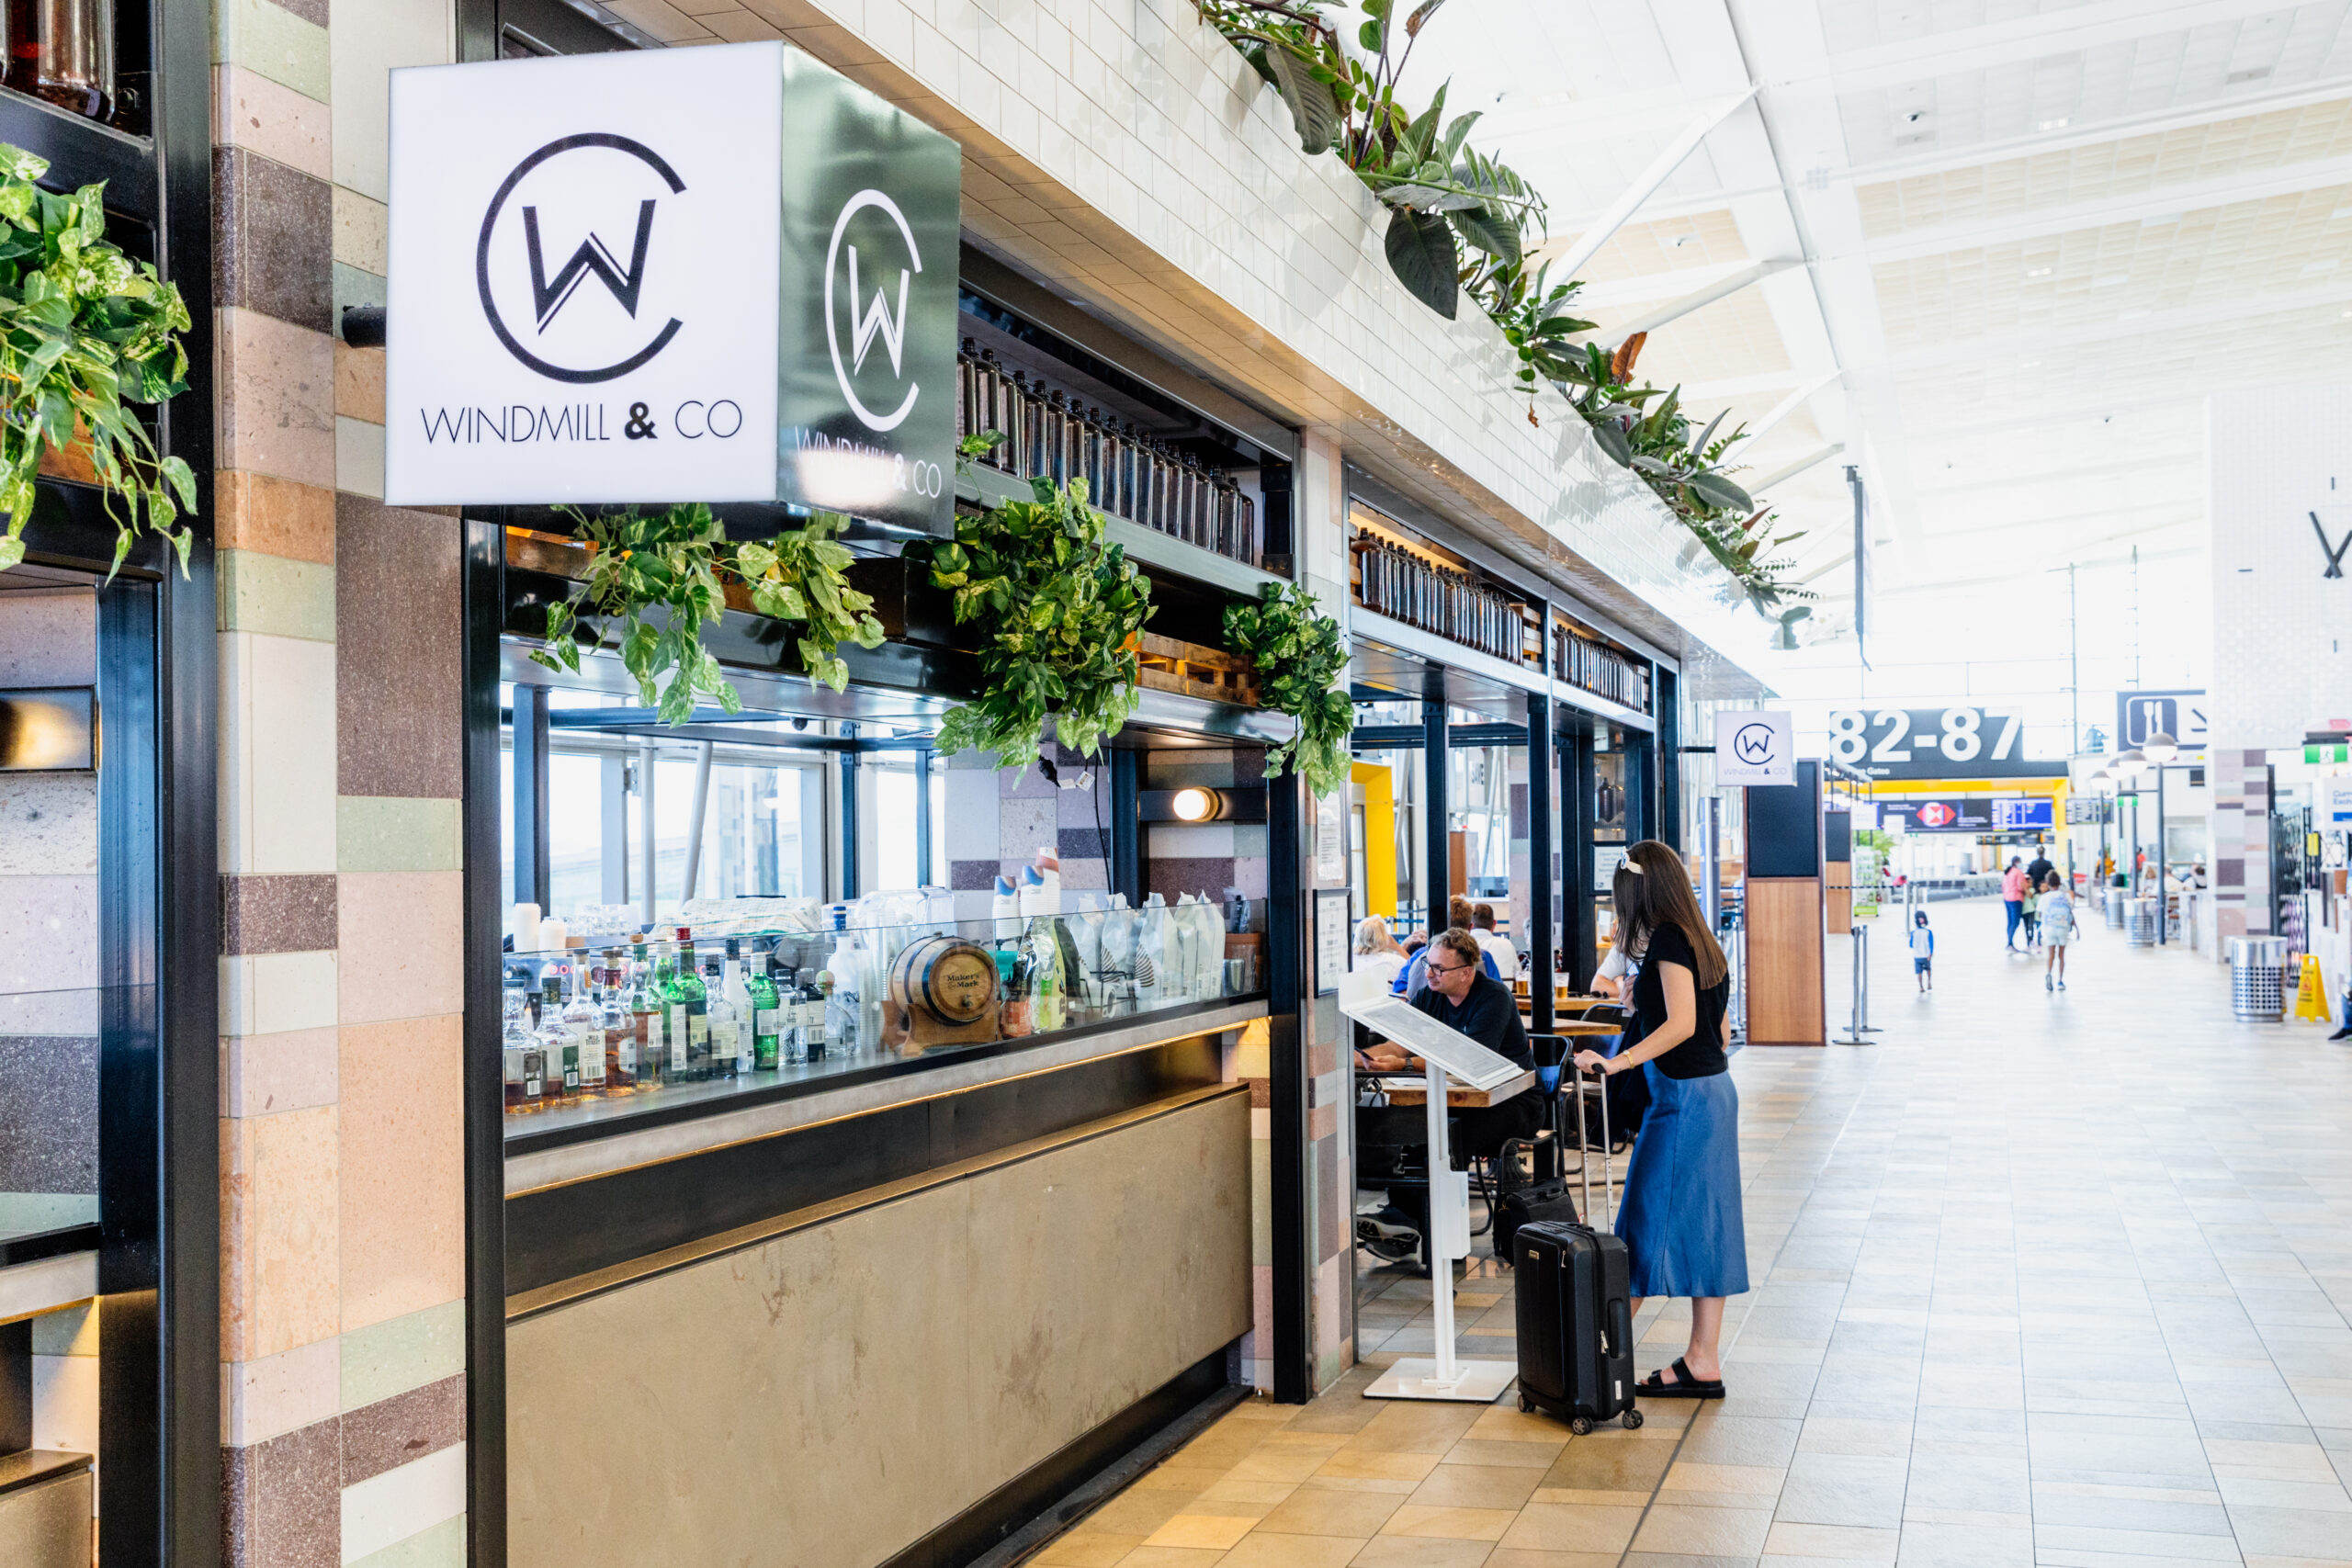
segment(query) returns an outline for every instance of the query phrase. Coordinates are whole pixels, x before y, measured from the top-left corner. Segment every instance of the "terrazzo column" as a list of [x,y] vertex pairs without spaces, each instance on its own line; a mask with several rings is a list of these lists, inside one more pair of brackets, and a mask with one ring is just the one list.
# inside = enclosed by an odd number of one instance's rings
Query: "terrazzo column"
[[455,517],[381,507],[382,355],[338,342],[339,306],[383,299],[386,70],[449,59],[451,19],[445,6],[368,0],[225,0],[216,13],[215,177],[220,409],[216,517],[220,586],[222,927],[222,1351],[225,1559],[238,1568],[455,1568],[465,1557],[460,1011],[458,537]]

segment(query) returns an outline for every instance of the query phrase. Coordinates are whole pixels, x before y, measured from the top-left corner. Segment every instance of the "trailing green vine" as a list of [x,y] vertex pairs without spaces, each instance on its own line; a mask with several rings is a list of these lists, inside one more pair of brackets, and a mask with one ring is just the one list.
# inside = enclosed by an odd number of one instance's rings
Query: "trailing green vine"
[[1279,776],[1286,761],[1306,778],[1317,796],[1331,795],[1349,781],[1351,762],[1348,742],[1353,725],[1353,709],[1345,677],[1350,654],[1337,621],[1321,614],[1314,596],[1299,584],[1262,584],[1259,602],[1229,604],[1224,614],[1224,632],[1235,649],[1253,660],[1261,678],[1261,705],[1295,717],[1298,728],[1295,739],[1269,750],[1265,760],[1268,776]]
[[50,168],[47,159],[0,142],[0,508],[8,520],[0,546],[0,570],[23,559],[22,532],[32,513],[35,483],[44,452],[66,452],[81,431],[88,437],[91,467],[118,531],[113,564],[119,568],[142,530],[170,541],[186,573],[192,536],[178,516],[198,508],[193,474],[183,459],[159,456],[153,438],[127,405],[161,402],[187,389],[187,358],[178,333],[190,329],[190,315],[176,288],[105,238],[104,184],[88,185],[65,197],[35,184]]
[[980,625],[981,696],[948,713],[936,743],[942,752],[976,749],[995,752],[1001,767],[1026,767],[1037,761],[1049,710],[1058,743],[1091,758],[1135,709],[1138,682],[1137,637],[1152,612],[1148,585],[1118,545],[1106,543],[1105,518],[1086,504],[1088,491],[1083,478],[1058,491],[1047,478],[1032,479],[1033,499],[957,517],[956,539],[931,547],[932,581],[952,593],[955,621]]
[[[701,640],[703,630],[724,614],[726,580],[741,582],[760,614],[805,625],[796,645],[809,680],[843,690],[848,668],[836,650],[843,641],[876,647],[884,635],[869,596],[850,587],[844,573],[854,557],[834,539],[848,519],[834,513],[816,513],[800,528],[782,531],[769,543],[733,544],[707,505],[685,502],[650,515],[633,512],[593,517],[573,512],[577,536],[593,546],[587,576],[565,601],[548,607],[545,646],[531,656],[546,668],[580,672],[583,623],[590,628],[589,649],[605,648],[615,619],[620,623],[615,645],[645,705],[671,726],[690,722],[698,696],[709,696],[731,716],[742,708],[740,695]],[[655,609],[666,612],[658,627],[647,615]]]
[[1363,0],[1351,52],[1321,0],[1195,0],[1196,8],[1283,97],[1304,152],[1339,155],[1390,211],[1383,245],[1393,274],[1417,299],[1450,320],[1465,294],[1492,320],[1518,356],[1517,381],[1529,398],[1528,419],[1538,424],[1537,388],[1546,382],[1566,396],[1607,453],[1646,482],[1760,613],[1780,619],[1784,641],[1802,615],[1784,603],[1814,597],[1789,580],[1790,561],[1764,555],[1752,498],[1728,477],[1724,457],[1741,434],[1713,439],[1718,420],[1696,438],[1674,392],[1632,384],[1632,365],[1644,341],[1638,333],[1612,353],[1568,339],[1597,325],[1571,314],[1580,282],[1550,283],[1547,264],[1530,274],[1529,260],[1544,239],[1545,208],[1539,193],[1513,170],[1469,144],[1477,112],[1443,122],[1444,86],[1418,115],[1398,99],[1398,82],[1419,34],[1446,0],[1422,0],[1397,24],[1395,0]]

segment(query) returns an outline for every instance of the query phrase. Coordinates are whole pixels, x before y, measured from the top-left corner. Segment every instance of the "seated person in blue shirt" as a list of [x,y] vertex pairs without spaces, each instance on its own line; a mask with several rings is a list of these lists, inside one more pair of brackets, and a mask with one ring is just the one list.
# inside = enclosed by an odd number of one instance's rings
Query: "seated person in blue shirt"
[[[1415,954],[1392,987],[1392,994],[1414,998],[1430,985],[1426,974],[1430,951],[1437,943],[1433,941]],[[1471,927],[1472,907],[1466,898],[1457,897],[1449,900],[1448,923],[1450,930],[1468,932]],[[1479,948],[1478,958],[1487,977],[1499,981],[1499,973],[1491,955]]]
[[[1531,1071],[1536,1066],[1511,989],[1492,976],[1478,944],[1466,930],[1451,930],[1437,936],[1423,952],[1429,956],[1427,987],[1412,997],[1410,1006]],[[1492,1156],[1507,1139],[1532,1137],[1543,1122],[1541,1092],[1532,1088],[1498,1104],[1455,1111],[1451,1118],[1450,1150],[1457,1168],[1469,1157]],[[1396,1043],[1382,1043],[1360,1055],[1363,1066],[1382,1073],[1420,1072],[1425,1065]]]

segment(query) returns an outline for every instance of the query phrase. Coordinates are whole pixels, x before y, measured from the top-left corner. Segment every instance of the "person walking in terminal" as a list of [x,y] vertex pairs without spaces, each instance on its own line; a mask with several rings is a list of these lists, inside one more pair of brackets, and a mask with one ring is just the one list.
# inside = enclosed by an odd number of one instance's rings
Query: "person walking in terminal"
[[1915,910],[1913,928],[1908,938],[1919,994],[1924,996],[1933,991],[1932,970],[1935,939],[1926,909]]
[[1612,887],[1621,944],[1640,964],[1633,990],[1632,1043],[1611,1057],[1584,1049],[1574,1059],[1586,1071],[1611,1075],[1639,1067],[1646,1076],[1651,1100],[1634,1144],[1615,1228],[1628,1247],[1634,1312],[1648,1296],[1691,1297],[1691,1325],[1688,1349],[1667,1369],[1653,1372],[1637,1386],[1643,1398],[1721,1398],[1725,1394],[1718,1345],[1726,1297],[1749,1289],[1739,1171],[1739,1103],[1724,1043],[1723,1022],[1729,989],[1729,965],[1697,904],[1689,873],[1674,850],[1653,840],[1632,845]]
[[2039,906],[2041,935],[2045,951],[2045,990],[2057,989],[2065,989],[2065,960],[2075,924],[2073,901],[2061,875],[2053,871],[2046,877]]
[[2012,856],[2002,880],[2002,896],[2005,906],[2007,924],[2006,944],[2012,951],[2017,951],[2016,939],[2022,920],[2023,906],[2028,880],[2019,859]]

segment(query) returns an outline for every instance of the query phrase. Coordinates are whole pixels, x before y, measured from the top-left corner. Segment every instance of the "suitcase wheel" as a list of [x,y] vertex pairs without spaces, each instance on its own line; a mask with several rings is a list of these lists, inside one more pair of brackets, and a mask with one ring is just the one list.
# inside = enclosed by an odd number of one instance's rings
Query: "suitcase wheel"
[[1580,1437],[1589,1435],[1594,1429],[1594,1423],[1590,1417],[1579,1416],[1570,1418],[1569,1427],[1573,1435]]
[[1630,1408],[1623,1413],[1621,1425],[1623,1428],[1629,1430],[1640,1427],[1644,1423],[1645,1416],[1636,1408]]
[[1522,1392],[1519,1400],[1519,1408],[1522,1414],[1533,1414],[1536,1408],[1535,1403],[1531,1396]]

